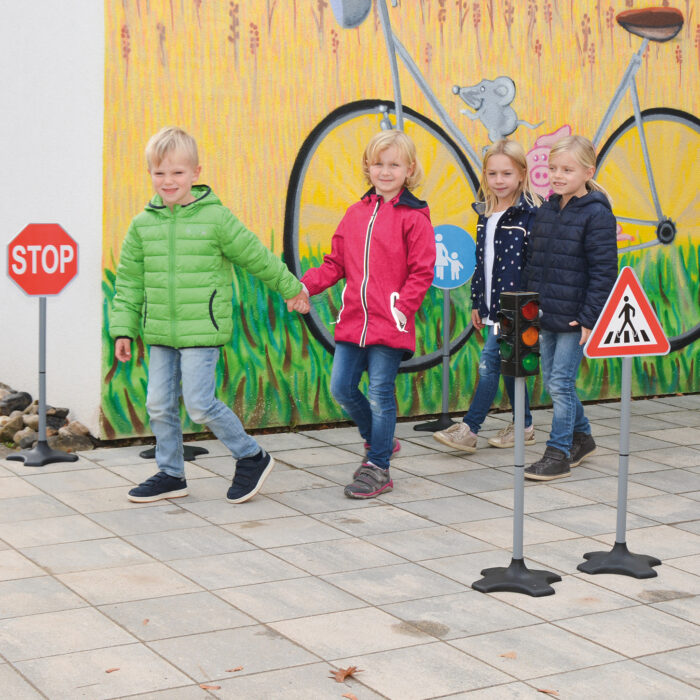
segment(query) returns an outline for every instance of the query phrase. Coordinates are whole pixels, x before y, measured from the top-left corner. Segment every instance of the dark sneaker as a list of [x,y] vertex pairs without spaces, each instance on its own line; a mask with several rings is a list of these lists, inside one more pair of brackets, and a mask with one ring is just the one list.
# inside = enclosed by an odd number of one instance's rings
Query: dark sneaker
[[232,484],[227,493],[227,501],[231,503],[241,503],[247,501],[257,494],[267,477],[273,469],[275,462],[271,455],[262,450],[255,456],[237,460],[235,472]]
[[592,455],[596,452],[596,444],[591,434],[581,433],[575,432],[573,436],[573,441],[571,449],[570,464],[571,467],[575,467],[581,464],[584,459]]
[[347,497],[362,499],[375,497],[383,493],[387,493],[393,490],[393,482],[389,473],[389,469],[382,469],[368,462],[364,462],[356,473],[353,483],[345,487],[344,493]]
[[541,459],[534,463],[524,470],[524,476],[529,479],[546,481],[571,476],[570,463],[564,452],[551,446],[547,446]]
[[151,502],[164,499],[183,497],[188,495],[187,484],[185,478],[174,477],[160,471],[159,472],[128,492],[128,499],[133,502]]

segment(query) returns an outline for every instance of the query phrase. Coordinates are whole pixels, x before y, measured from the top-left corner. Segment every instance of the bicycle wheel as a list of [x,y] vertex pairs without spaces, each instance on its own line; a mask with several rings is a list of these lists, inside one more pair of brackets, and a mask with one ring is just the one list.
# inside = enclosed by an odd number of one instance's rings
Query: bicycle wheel
[[[368,188],[362,181],[360,159],[367,142],[386,123],[387,113],[393,113],[393,101],[363,100],[345,105],[335,110],[316,126],[303,143],[291,173],[285,209],[284,243],[285,261],[295,275],[300,276],[309,268],[320,264],[325,254],[330,252],[331,238],[345,211]],[[414,141],[425,172],[424,182],[415,190],[415,194],[429,203],[433,225],[454,224],[468,231],[475,231],[476,217],[470,205],[478,188],[478,181],[468,161],[456,144],[441,127],[408,107],[404,107],[404,129]],[[416,354],[401,365],[400,372],[423,370],[441,362],[442,292],[431,287],[416,317]],[[312,335],[330,352],[335,352],[332,328],[341,305],[342,284],[312,298],[311,312],[304,317]],[[469,284],[451,291],[451,330],[450,355],[460,348],[471,334]]]
[[690,114],[667,108],[656,108],[642,111],[642,121],[661,212],[660,217],[655,207],[643,157],[639,133],[633,116],[626,120],[608,139],[600,151],[596,179],[612,195],[614,212],[622,229],[618,237],[620,264],[633,267],[656,310],[663,328],[670,340],[672,351],[681,348],[700,337],[700,291],[699,287],[700,229],[700,197],[695,175],[700,145],[700,120]]

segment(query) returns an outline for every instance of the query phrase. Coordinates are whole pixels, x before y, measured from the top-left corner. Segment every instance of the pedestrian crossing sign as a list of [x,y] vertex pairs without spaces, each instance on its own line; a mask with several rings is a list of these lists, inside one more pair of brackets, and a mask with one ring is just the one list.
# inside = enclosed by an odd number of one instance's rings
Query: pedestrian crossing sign
[[632,356],[665,355],[670,351],[670,344],[648,299],[632,267],[623,267],[584,349],[585,355],[590,358],[625,357]]

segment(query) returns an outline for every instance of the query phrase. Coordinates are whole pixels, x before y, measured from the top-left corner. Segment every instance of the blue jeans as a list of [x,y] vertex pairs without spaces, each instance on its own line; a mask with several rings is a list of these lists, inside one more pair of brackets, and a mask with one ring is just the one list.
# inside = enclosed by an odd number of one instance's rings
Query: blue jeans
[[569,457],[574,432],[590,434],[591,429],[576,391],[576,379],[583,352],[583,346],[579,344],[581,337],[579,329],[574,332],[554,332],[542,330],[540,334],[540,342],[541,364],[544,384],[553,401],[553,416],[550,437],[546,444],[565,452]]
[[[463,420],[474,434],[478,433],[493,403],[497,391],[501,373],[500,369],[501,363],[499,348],[494,326],[486,326],[487,335],[485,343],[481,353],[478,369],[479,373],[479,381],[468,411]],[[504,376],[504,383],[512,408],[514,404],[514,377]],[[530,411],[527,387],[525,393],[525,428],[529,427],[532,423],[532,417]]]
[[216,367],[221,348],[211,347],[177,349],[163,346],[150,346],[150,352],[147,406],[152,431],[156,439],[156,460],[159,470],[175,477],[184,477],[183,443],[179,409],[179,399],[181,392],[186,410],[193,421],[208,427],[236,458],[252,457],[260,451],[258,443],[246,433],[240,421],[233,411],[215,396]]
[[[395,380],[404,351],[381,345],[374,345],[363,347],[348,342],[336,342],[330,387],[332,395],[344,410],[356,424],[364,441],[370,445],[367,460],[380,467],[388,470],[393,447],[393,439],[397,415],[395,393]],[[358,388],[364,370],[368,372],[369,384],[367,398]]]

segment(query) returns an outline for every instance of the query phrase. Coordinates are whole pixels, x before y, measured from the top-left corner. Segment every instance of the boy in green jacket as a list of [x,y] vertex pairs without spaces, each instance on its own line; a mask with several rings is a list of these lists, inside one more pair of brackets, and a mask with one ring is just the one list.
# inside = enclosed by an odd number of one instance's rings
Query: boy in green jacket
[[115,340],[115,357],[122,363],[131,358],[131,340],[139,334],[142,313],[144,341],[150,346],[149,376],[146,404],[156,442],[156,460],[159,472],[128,492],[128,499],[136,503],[187,496],[179,406],[180,393],[191,420],[207,426],[237,459],[234,478],[226,500],[240,504],[256,495],[275,462],[246,431],[233,411],[215,397],[215,371],[221,348],[232,336],[232,263],[245,269],[287,300],[287,309],[308,313],[309,303],[301,284],[275,256],[225,207],[207,185],[195,185],[201,171],[195,140],[181,128],[165,127],[150,139],[145,150],[148,167],[156,194],[143,211],[134,218],[122,246],[109,332]]

